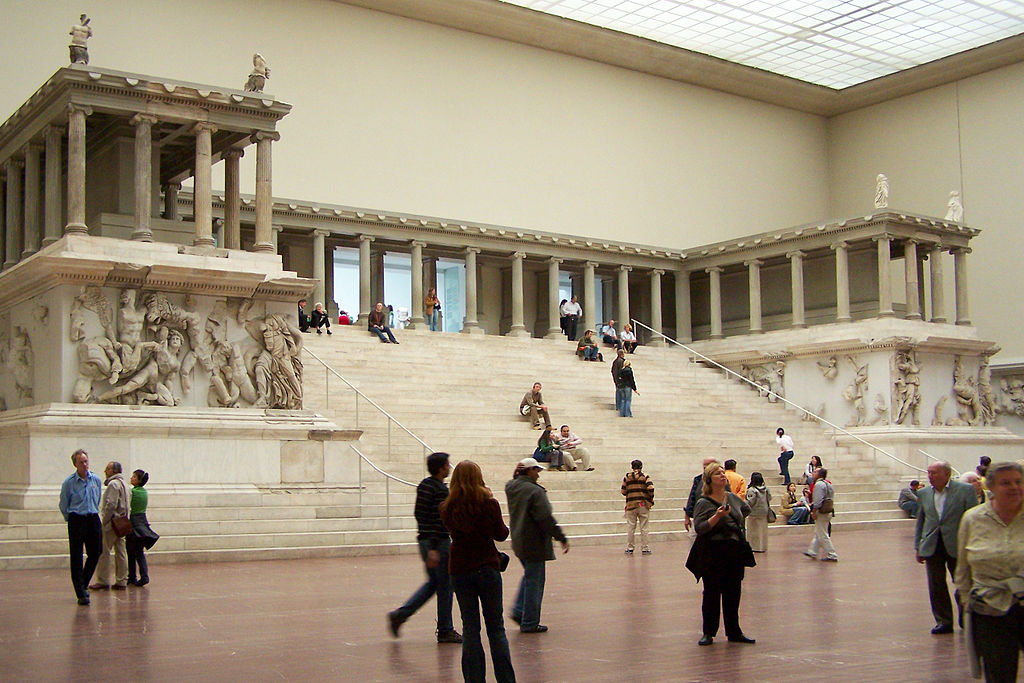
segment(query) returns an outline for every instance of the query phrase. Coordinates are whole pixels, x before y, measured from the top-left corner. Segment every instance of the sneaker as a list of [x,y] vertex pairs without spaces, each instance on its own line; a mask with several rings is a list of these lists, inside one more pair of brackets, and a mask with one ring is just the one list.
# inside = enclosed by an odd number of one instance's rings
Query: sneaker
[[809,551],[804,551],[803,554],[808,557],[812,559],[818,559],[817,556]]
[[650,555],[652,554],[652,550],[648,548],[649,549],[643,549],[642,551],[642,555]]
[[629,548],[625,549],[625,554],[628,555],[633,555],[634,553],[634,549],[632,548]]
[[458,632],[454,630],[442,631],[437,631],[437,643],[448,643],[461,644],[463,640],[462,636]]
[[327,329],[326,333],[329,335],[332,335],[332,333],[330,329]]
[[838,562],[838,558],[836,557],[826,557],[821,559],[823,560],[821,561],[828,562]]
[[395,638],[399,637],[399,630],[404,620],[395,612],[389,612],[387,615],[388,624],[390,632]]
[[538,423],[539,424],[534,424],[533,427],[534,430],[539,430],[541,429],[541,425]]

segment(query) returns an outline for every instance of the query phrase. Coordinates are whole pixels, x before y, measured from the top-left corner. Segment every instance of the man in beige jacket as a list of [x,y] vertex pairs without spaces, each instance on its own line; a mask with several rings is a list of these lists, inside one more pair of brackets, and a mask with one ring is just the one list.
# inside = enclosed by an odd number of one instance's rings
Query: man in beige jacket
[[[96,572],[97,582],[89,588],[99,590],[111,588],[119,590],[126,589],[128,576],[128,565],[125,539],[118,536],[113,527],[112,521],[114,517],[127,516],[130,509],[131,491],[125,482],[122,473],[122,466],[119,462],[110,461],[104,470],[106,478],[100,505],[100,518],[102,525],[102,549]],[[111,564],[111,553],[114,553],[116,574],[113,575]]]

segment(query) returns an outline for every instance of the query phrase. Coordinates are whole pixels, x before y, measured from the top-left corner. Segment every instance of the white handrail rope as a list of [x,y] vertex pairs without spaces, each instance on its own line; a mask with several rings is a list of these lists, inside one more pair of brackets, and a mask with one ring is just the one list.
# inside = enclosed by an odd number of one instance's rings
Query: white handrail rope
[[353,445],[348,445],[359,457],[376,471],[387,478],[402,484],[415,488],[418,484],[407,481],[389,473],[383,470],[379,467]]
[[368,403],[394,423],[420,444],[428,451],[433,452],[434,450],[429,445],[407,428],[398,420],[357,388],[310,349],[303,347],[303,350],[328,370],[332,374],[342,381],[360,397],[367,401]]
[[[922,449],[917,449],[918,452],[926,456],[930,460],[934,462],[949,462],[943,461],[936,457],[928,453]],[[962,473],[955,468],[950,465],[951,470],[958,479],[961,475],[962,477]]]
[[647,330],[652,334],[657,335],[671,343],[684,349],[695,357],[718,368],[726,373],[750,385],[761,393],[770,395],[835,430],[886,456],[892,460],[918,472],[926,472],[926,470],[906,462],[883,449],[846,430],[805,408],[794,403],[772,391],[768,388],[758,384],[690,347],[679,342],[635,319],[631,319],[634,328],[641,327]]

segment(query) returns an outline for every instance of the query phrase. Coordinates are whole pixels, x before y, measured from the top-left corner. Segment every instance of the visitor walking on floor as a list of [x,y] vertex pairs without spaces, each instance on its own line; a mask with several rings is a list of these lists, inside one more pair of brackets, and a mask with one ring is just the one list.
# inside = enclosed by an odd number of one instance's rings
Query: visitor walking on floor
[[97,582],[89,588],[98,590],[112,588],[120,591],[126,588],[128,580],[128,568],[125,538],[119,535],[113,524],[114,517],[128,517],[130,510],[130,501],[131,493],[124,480],[122,473],[122,464],[116,461],[111,461],[106,466],[104,488],[100,503],[100,520],[102,524],[102,549],[96,570]]
[[[85,450],[79,449],[72,454],[71,461],[76,471],[65,479],[60,489],[59,509],[67,524],[70,562],[70,572],[73,586],[79,605],[90,605],[90,596],[88,587],[100,556],[102,544],[102,527],[99,516],[99,506],[101,498],[102,483],[99,477],[89,470],[89,458]],[[83,568],[83,547],[86,558]]]
[[393,636],[398,637],[401,626],[408,619],[433,596],[437,596],[437,629],[436,634],[438,643],[462,643],[462,636],[453,628],[452,615],[452,587],[449,575],[449,557],[451,541],[448,530],[441,520],[440,505],[449,497],[449,490],[444,481],[450,473],[449,454],[441,452],[436,452],[429,455],[426,462],[429,475],[417,485],[414,513],[417,523],[417,540],[422,561],[427,574],[427,581],[401,606],[387,615],[389,628]]
[[643,465],[641,460],[637,459],[631,462],[631,471],[624,476],[620,489],[621,494],[626,497],[625,510],[625,517],[627,525],[627,543],[625,554],[633,555],[635,547],[635,532],[639,526],[641,538],[641,551],[643,555],[650,555],[651,551],[648,540],[648,526],[650,511],[654,504],[654,485],[650,478],[642,471]]
[[837,554],[830,537],[830,522],[834,512],[834,489],[832,485],[827,479],[828,471],[823,468],[818,468],[815,473],[815,483],[812,490],[811,515],[815,528],[815,534],[810,545],[804,554],[812,559],[818,560],[819,551],[825,554],[821,561],[838,562]]
[[484,482],[480,468],[476,463],[467,460],[459,463],[454,470],[449,496],[440,506],[440,518],[451,534],[451,545],[448,566],[463,621],[462,670],[466,683],[484,683],[486,676],[486,662],[480,634],[482,612],[488,638],[495,678],[500,683],[515,683],[515,677],[502,615],[502,582],[503,560],[493,542],[507,539],[509,531],[502,518],[500,505]]
[[704,469],[702,495],[695,505],[694,520],[697,537],[691,547],[686,567],[699,581],[703,581],[702,620],[703,635],[698,644],[702,646],[711,645],[718,631],[720,616],[724,622],[726,636],[730,642],[752,644],[756,641],[744,634],[739,623],[739,607],[741,596],[741,584],[747,567],[756,565],[744,532],[744,518],[750,514],[750,508],[744,500],[725,489],[728,481],[721,465],[713,462]]
[[508,503],[513,551],[523,565],[524,573],[511,613],[511,619],[520,624],[522,633],[539,633],[548,631],[548,627],[539,623],[545,582],[545,562],[555,560],[552,538],[561,542],[564,554],[569,551],[569,541],[553,517],[552,510],[546,491],[538,482],[542,466],[533,458],[525,458],[517,465],[513,478],[504,486]]
[[147,519],[148,493],[144,487],[148,482],[150,475],[143,470],[138,469],[133,472],[130,482],[132,486],[130,507],[131,511],[130,518],[132,532],[125,537],[128,563],[128,584],[142,587],[149,583],[148,564],[145,551],[151,549],[159,538],[158,534],[151,529]]

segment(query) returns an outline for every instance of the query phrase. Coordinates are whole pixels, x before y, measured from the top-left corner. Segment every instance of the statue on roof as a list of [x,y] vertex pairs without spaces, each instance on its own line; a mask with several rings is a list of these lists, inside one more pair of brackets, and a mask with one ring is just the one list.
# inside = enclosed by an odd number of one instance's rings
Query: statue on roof
[[950,191],[949,198],[947,204],[947,211],[944,220],[957,223],[963,222],[963,206],[959,191]]
[[253,68],[244,87],[245,91],[254,92],[262,92],[266,81],[269,79],[270,70],[265,59],[258,53],[253,54]]
[[876,176],[876,188],[874,202],[875,209],[883,209],[888,207],[889,193],[889,182],[886,175],[881,173]]
[[71,64],[89,64],[89,59],[87,41],[92,35],[92,30],[89,24],[91,20],[85,13],[80,15],[79,23],[73,26],[70,31],[71,41],[69,45],[70,57]]

